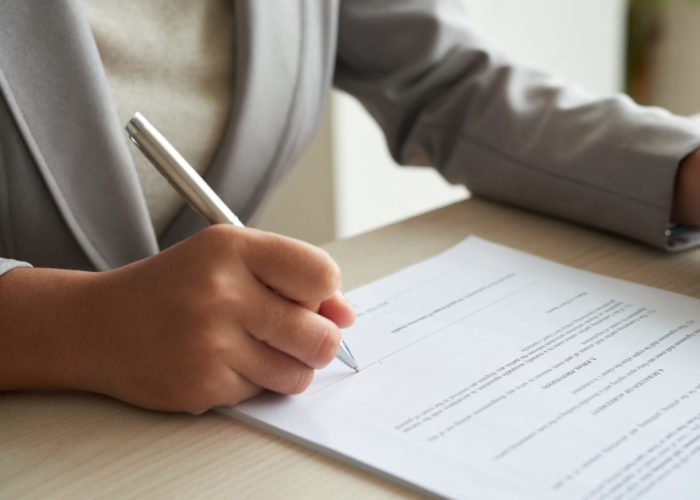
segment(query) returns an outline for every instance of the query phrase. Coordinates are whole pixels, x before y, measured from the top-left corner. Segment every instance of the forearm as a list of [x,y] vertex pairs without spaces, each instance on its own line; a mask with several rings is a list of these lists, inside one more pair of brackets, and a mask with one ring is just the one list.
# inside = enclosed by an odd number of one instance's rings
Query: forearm
[[84,367],[86,358],[83,354],[85,347],[82,337],[87,308],[86,285],[91,273],[50,269],[16,268],[0,276],[0,390],[10,390],[49,387],[54,388],[91,389],[88,385],[90,378],[76,376]]

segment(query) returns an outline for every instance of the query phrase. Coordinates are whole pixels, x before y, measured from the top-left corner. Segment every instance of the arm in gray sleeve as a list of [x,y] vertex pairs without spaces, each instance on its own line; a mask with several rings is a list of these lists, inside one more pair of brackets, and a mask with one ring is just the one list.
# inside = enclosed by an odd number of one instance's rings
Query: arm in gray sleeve
[[[659,109],[639,106],[623,95],[602,99],[594,98],[581,88],[566,84],[541,71],[512,62],[470,28],[457,1],[401,0],[353,0],[341,2],[337,63],[335,85],[357,97],[383,128],[392,156],[402,164],[435,166],[449,182],[464,183],[473,193],[631,237],[662,248],[670,248],[666,237],[677,167],[681,159],[700,145],[700,129],[693,122]],[[685,235],[686,245],[696,240]]]

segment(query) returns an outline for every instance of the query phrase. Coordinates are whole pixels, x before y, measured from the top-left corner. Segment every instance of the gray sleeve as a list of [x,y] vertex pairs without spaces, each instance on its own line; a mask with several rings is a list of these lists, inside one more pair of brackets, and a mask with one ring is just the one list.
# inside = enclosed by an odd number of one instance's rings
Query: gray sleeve
[[693,122],[657,108],[640,107],[622,94],[599,100],[577,86],[564,83],[543,72],[512,62],[469,26],[457,0],[351,0],[341,2],[335,85],[357,97],[383,128],[392,155],[401,164],[435,166],[449,182],[464,183],[475,194],[610,231],[668,249],[667,232],[676,170],[681,159],[700,145],[700,129]]
[[8,259],[0,258],[0,276],[6,272],[19,267],[31,267],[31,265],[25,262]]

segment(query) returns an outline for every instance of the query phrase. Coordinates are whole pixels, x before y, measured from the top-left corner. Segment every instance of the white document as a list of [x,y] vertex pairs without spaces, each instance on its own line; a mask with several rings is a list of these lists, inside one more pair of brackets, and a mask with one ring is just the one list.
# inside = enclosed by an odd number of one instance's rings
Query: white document
[[700,498],[700,300],[570,268],[473,237],[440,255],[347,294],[358,312],[358,321],[343,335],[361,366],[358,374],[336,361],[320,372],[306,393],[290,397],[271,394],[220,411],[435,495],[454,498],[547,499]]

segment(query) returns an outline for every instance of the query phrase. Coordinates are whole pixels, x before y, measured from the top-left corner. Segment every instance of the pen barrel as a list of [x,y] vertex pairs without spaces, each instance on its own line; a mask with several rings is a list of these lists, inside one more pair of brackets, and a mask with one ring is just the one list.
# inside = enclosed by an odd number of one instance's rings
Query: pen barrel
[[211,224],[227,223],[242,227],[242,223],[193,168],[177,151],[140,113],[135,113],[125,128],[132,142],[140,149],[149,160],[188,203],[197,212]]

